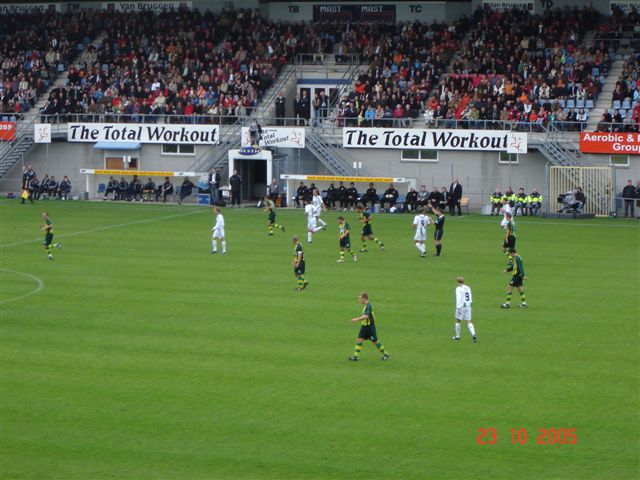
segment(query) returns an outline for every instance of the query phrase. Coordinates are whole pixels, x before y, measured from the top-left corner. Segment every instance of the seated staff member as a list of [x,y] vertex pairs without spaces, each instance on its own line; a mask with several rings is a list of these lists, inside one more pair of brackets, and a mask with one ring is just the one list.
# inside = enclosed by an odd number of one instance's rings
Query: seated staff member
[[116,190],[116,199],[119,200],[124,200],[126,199],[126,195],[128,188],[128,182],[123,178],[125,177],[121,177]]
[[106,186],[105,193],[103,200],[107,200],[109,194],[112,194],[112,199],[115,199],[116,191],[118,184],[118,182],[111,176],[108,181]]
[[524,188],[520,188],[518,192],[515,196],[515,206],[513,214],[518,216],[518,209],[524,217],[527,215],[528,196],[525,192]]
[[156,185],[153,181],[152,178],[148,178],[148,181],[144,184],[143,189],[143,201],[153,201],[153,198],[156,191]]
[[160,185],[156,194],[156,201],[158,201],[160,196],[164,197],[163,198],[163,203],[166,203],[167,196],[174,194],[174,188],[173,184],[170,180],[169,177],[165,177],[164,183]]
[[51,198],[55,197],[58,193],[59,184],[55,177],[56,176],[51,175],[49,182],[48,195]]
[[192,195],[193,189],[195,186],[190,180],[188,177],[186,177],[181,185],[178,203],[181,204],[185,198]]
[[349,187],[346,191],[344,203],[344,208],[350,208],[352,211],[358,201],[358,192],[355,186],[354,182],[351,182]]
[[528,201],[529,215],[533,216],[537,216],[540,210],[543,200],[543,196],[538,192],[536,188],[534,188],[528,197]]
[[404,209],[407,212],[413,212],[417,207],[417,203],[418,195],[416,191],[413,187],[411,187],[405,198]]
[[391,183],[388,188],[383,194],[381,201],[381,208],[383,211],[388,203],[390,209],[395,207],[399,194],[397,190],[394,187],[393,183]]
[[491,212],[490,215],[499,215],[502,207],[502,200],[503,194],[497,189],[490,197],[491,208]]

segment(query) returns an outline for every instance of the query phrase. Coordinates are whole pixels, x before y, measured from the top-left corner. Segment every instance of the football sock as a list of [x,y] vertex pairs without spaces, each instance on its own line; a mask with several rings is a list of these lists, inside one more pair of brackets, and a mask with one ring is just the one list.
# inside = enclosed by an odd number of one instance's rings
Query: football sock
[[437,247],[436,248],[437,256],[440,256],[441,251],[442,247],[442,246],[443,245],[439,244],[435,246]]
[[327,223],[322,220],[323,219],[318,218],[318,221],[321,225],[323,227],[327,226]]
[[384,345],[379,341],[375,344],[376,346],[376,347],[383,355],[387,353],[386,352]]
[[378,245],[383,246],[383,242],[377,238],[375,236],[373,240],[373,241],[378,244]]
[[276,224],[272,225],[276,228],[281,229],[279,230],[284,230],[284,226],[282,225]]
[[215,252],[217,251],[217,242],[218,241],[214,240],[212,242],[212,251]]
[[419,251],[421,253],[423,253],[422,245],[418,243],[416,243],[415,246]]
[[308,241],[308,243],[311,243],[312,241],[312,234],[313,234],[310,230],[307,235]]
[[344,260],[344,251],[342,250],[341,249],[339,253],[340,259],[340,260]]
[[304,277],[305,276],[302,275],[298,276],[298,287],[301,288],[303,287],[304,283]]
[[522,292],[521,294],[520,292],[521,303],[526,303],[526,296],[524,292]]
[[314,233],[319,231],[323,230],[323,226],[318,226],[320,227],[316,227],[313,231]]
[[353,250],[353,248],[352,250],[350,247],[349,252],[352,258],[355,258],[356,256]]
[[506,297],[506,303],[511,303],[512,292],[507,292]]
[[366,242],[363,242],[362,249],[366,251],[367,250],[367,246]]
[[222,251],[224,253],[226,253],[226,241],[223,240],[221,243]]
[[455,327],[455,335],[458,339],[460,336],[460,329],[461,331],[460,323],[456,322]]
[[363,343],[361,342],[357,342],[355,346],[354,353],[353,355],[358,358],[362,349]]
[[467,325],[470,333],[472,336],[472,337],[476,335],[475,333],[475,329],[473,324],[469,322]]
[[273,226],[271,225],[270,224],[268,228],[269,234],[273,234]]

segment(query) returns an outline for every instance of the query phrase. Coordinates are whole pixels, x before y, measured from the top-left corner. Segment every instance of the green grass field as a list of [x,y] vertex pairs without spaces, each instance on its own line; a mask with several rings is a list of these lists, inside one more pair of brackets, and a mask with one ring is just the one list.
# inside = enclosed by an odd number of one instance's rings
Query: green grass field
[[[384,253],[373,248],[356,263],[337,264],[337,213],[326,214],[330,227],[306,247],[308,290],[294,292],[291,235],[306,232],[302,211],[278,211],[288,232],[266,237],[266,215],[258,209],[225,210],[228,256],[210,255],[211,210],[202,207],[74,202],[41,202],[33,206],[1,201],[1,478],[6,479],[468,479],[630,479],[639,477],[639,307],[640,223],[636,220],[556,221],[518,217],[518,246],[527,270],[528,309],[500,310],[508,280],[500,247],[502,234],[495,217],[448,218],[442,257],[421,259],[413,246],[410,215],[375,215],[374,230],[386,243]],[[393,357],[383,363],[373,345],[365,345],[360,363],[348,362],[358,328],[348,321],[360,313],[357,294],[367,290],[377,313],[378,333]],[[473,345],[464,326],[462,342],[452,342],[455,276],[464,275],[474,294],[474,321],[480,342]],[[49,262],[41,246],[41,212],[49,210],[61,248]],[[539,428],[576,428],[577,444],[538,445]],[[478,445],[478,428],[497,429],[496,444]],[[527,444],[512,444],[511,428],[528,430]],[[356,214],[345,215],[356,229]]]

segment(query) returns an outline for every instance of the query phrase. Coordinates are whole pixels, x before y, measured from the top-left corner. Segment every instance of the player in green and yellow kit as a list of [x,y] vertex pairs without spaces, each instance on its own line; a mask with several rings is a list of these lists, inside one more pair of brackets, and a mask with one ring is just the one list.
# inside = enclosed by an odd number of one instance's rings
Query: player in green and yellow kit
[[271,236],[274,234],[274,228],[279,228],[284,234],[285,230],[285,227],[276,223],[275,203],[267,196],[264,197],[265,205],[264,211],[268,213],[268,224],[267,222],[268,230],[268,235]]
[[363,291],[359,296],[359,301],[363,306],[362,315],[351,319],[353,323],[361,322],[361,327],[357,338],[354,352],[348,359],[352,361],[358,361],[359,359],[363,344],[365,340],[370,340],[382,354],[381,360],[385,361],[389,359],[390,357],[382,343],[378,339],[375,324],[375,315],[373,310],[373,306],[369,303],[368,294]]
[[508,272],[512,272],[512,278],[507,287],[506,302],[501,305],[501,307],[506,309],[511,307],[511,298],[513,289],[516,288],[520,294],[521,300],[520,308],[527,308],[526,297],[523,285],[523,281],[527,279],[521,257],[517,254],[516,250],[512,248],[509,251],[510,260],[509,265],[504,271],[504,273]]
[[341,215],[337,219],[339,226],[339,233],[340,257],[337,261],[337,263],[344,263],[344,254],[346,248],[349,252],[354,262],[356,262],[357,258],[351,247],[350,242],[350,229],[349,225]]
[[298,282],[298,286],[296,290],[300,291],[305,289],[308,286],[309,282],[305,280],[304,276],[305,274],[305,262],[303,248],[297,236],[294,236],[292,239],[294,247],[294,256],[293,260],[294,270],[294,274],[296,277]]
[[43,244],[44,247],[47,252],[49,260],[53,260],[53,256],[51,251],[51,247],[54,246],[57,248],[61,247],[60,243],[53,244],[53,225],[51,221],[47,212],[43,212],[42,216],[45,223],[39,227],[45,232],[45,238]]
[[364,205],[360,203],[356,208],[360,215],[359,219],[363,226],[361,236],[361,240],[363,244],[362,249],[359,251],[365,253],[368,251],[367,248],[366,239],[371,240],[380,246],[381,250],[384,250],[384,246],[383,242],[373,235],[371,224],[372,218],[370,213],[366,211]]

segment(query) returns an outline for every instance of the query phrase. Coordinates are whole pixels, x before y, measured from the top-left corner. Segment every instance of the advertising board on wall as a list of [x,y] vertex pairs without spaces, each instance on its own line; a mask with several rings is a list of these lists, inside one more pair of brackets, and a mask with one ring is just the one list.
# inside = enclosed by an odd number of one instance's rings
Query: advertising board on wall
[[15,140],[16,130],[16,122],[1,121],[0,124],[0,141],[10,141]]
[[[258,147],[264,148],[273,146],[283,148],[292,148],[301,149],[305,148],[305,128],[283,127],[263,127],[262,132],[262,137]],[[242,145],[250,145],[249,127],[242,127],[241,132]]]
[[508,153],[523,154],[527,152],[528,145],[526,133],[508,131],[474,130],[423,129],[383,128],[352,128],[344,127],[343,132],[343,147],[348,148],[364,148],[414,150],[453,150],[476,151],[503,151]]
[[119,1],[117,2],[102,2],[102,9],[107,11],[138,12],[149,11],[162,13],[163,12],[178,10],[180,8],[192,9],[192,1]]
[[527,11],[534,14],[535,9],[535,5],[536,1],[532,0],[483,0],[483,6],[488,7],[495,11],[505,11],[514,9],[518,9]]
[[326,21],[365,22],[376,22],[395,23],[396,17],[396,5],[390,4],[317,4],[313,6],[313,21],[317,22]]
[[0,15],[11,14],[23,14],[36,12],[40,13],[47,12],[52,12],[59,11],[61,4],[51,3],[2,3],[0,6]]
[[220,132],[220,127],[216,125],[166,124],[120,124],[98,123],[69,123],[67,137],[68,142],[112,142],[127,143],[132,142],[158,144],[219,144]]
[[626,155],[640,155],[640,133],[590,132],[582,132],[580,135],[580,151],[583,153],[592,153]]

